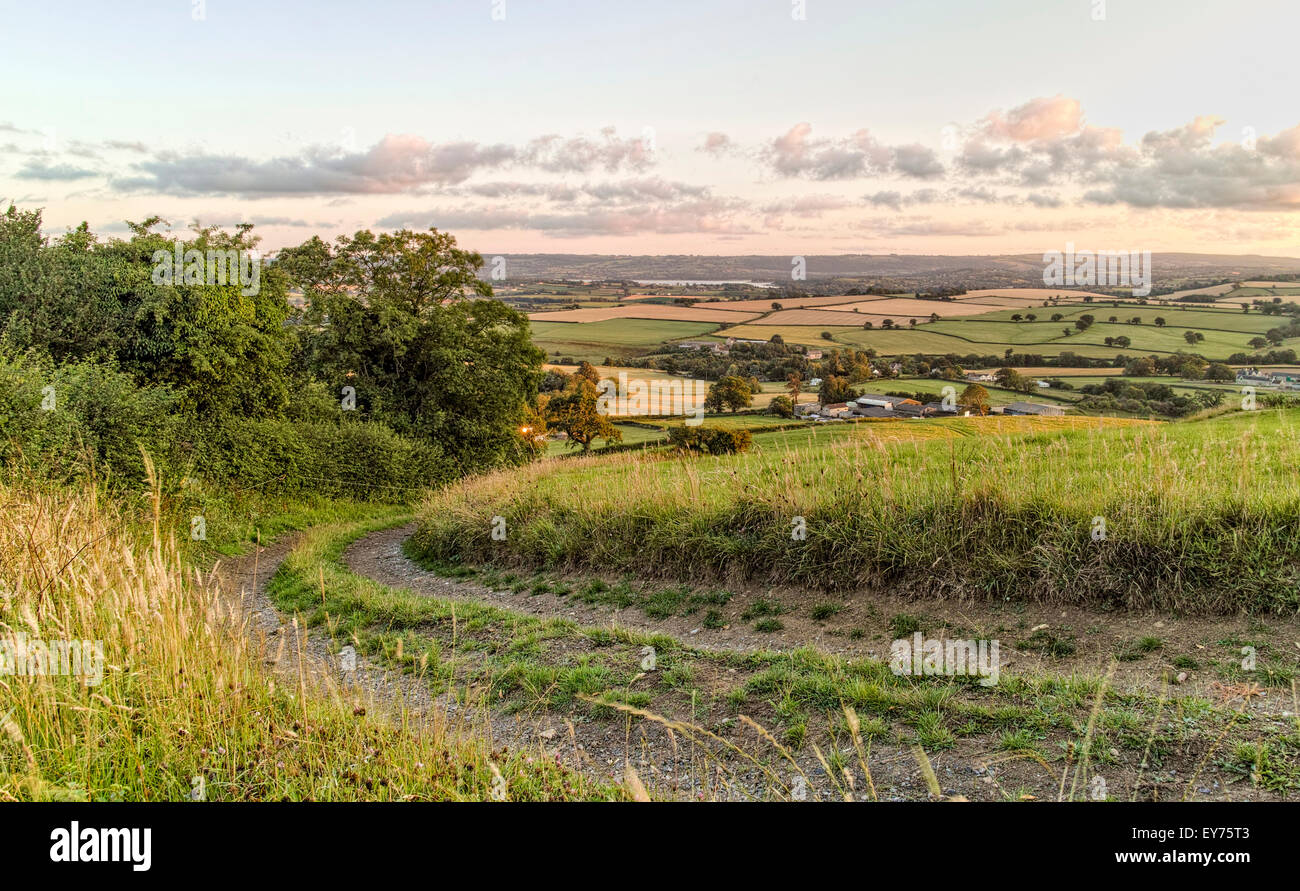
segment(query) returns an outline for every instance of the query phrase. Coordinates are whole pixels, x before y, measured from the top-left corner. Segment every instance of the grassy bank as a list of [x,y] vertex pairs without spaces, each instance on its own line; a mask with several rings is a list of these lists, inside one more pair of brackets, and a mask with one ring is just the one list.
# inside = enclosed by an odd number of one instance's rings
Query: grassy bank
[[592,786],[558,766],[493,752],[486,739],[469,736],[435,716],[403,725],[357,706],[334,690],[270,675],[220,593],[187,569],[173,533],[161,517],[156,527],[90,490],[77,493],[2,486],[0,498],[0,639],[13,654],[22,634],[27,642],[96,641],[104,654],[98,680],[83,659],[80,675],[6,670],[0,677],[0,800],[480,800],[496,797],[501,775],[508,798],[529,799],[606,797],[614,793]]
[[[688,460],[664,456],[627,455],[543,465],[471,479],[435,493],[425,505],[413,548],[429,560],[637,574],[686,580],[747,579],[836,591],[885,585],[903,593],[1118,605],[1192,612],[1294,613],[1300,602],[1300,485],[1300,412],[1269,410],[1236,413],[1193,423],[1155,425],[1082,418],[1041,419],[999,418],[855,425],[835,438],[788,436],[742,456]],[[493,539],[494,517],[505,518],[506,539]]]

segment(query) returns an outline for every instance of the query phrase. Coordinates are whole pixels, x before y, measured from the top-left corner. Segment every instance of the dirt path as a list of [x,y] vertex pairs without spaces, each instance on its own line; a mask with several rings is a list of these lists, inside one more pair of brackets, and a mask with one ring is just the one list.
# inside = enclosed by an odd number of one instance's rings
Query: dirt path
[[268,583],[300,539],[301,534],[290,534],[267,546],[257,546],[247,555],[219,561],[211,571],[228,604],[243,621],[245,630],[266,666],[290,688],[296,688],[300,682],[318,693],[336,691],[355,707],[398,713],[403,709],[418,715],[428,714],[433,700],[425,686],[404,675],[374,664],[357,654],[354,670],[345,670],[336,645],[321,630],[308,628],[276,610],[267,593]]
[[[900,636],[898,622],[912,619],[929,638],[944,629],[949,638],[1000,639],[1000,664],[1004,674],[1105,675],[1116,655],[1114,688],[1160,694],[1169,684],[1178,695],[1220,699],[1225,681],[1212,664],[1239,664],[1242,644],[1265,645],[1256,658],[1261,667],[1276,661],[1293,668],[1300,657],[1300,620],[1244,617],[1179,617],[1155,613],[1110,611],[1017,603],[974,604],[940,600],[920,601],[876,592],[844,598],[781,587],[738,589],[724,607],[721,627],[705,628],[700,614],[652,619],[636,606],[621,609],[584,603],[572,596],[496,590],[475,581],[444,578],[423,569],[403,554],[402,543],[416,530],[414,524],[376,532],[355,542],[344,552],[344,562],[353,572],[394,588],[451,599],[476,600],[540,617],[560,616],[591,627],[616,623],[629,629],[666,634],[694,648],[740,652],[763,650],[786,652],[809,646],[850,659],[888,659],[890,642]],[[1249,704],[1252,713],[1290,717],[1296,708],[1289,688],[1269,687]],[[780,603],[779,630],[761,633],[743,615],[759,601]],[[811,617],[817,607],[834,607],[834,614],[820,621]],[[1146,652],[1137,645],[1146,638],[1160,645]],[[1074,649],[1067,656],[1059,653],[1064,644]]]
[[[433,696],[424,680],[375,664],[357,653],[354,670],[346,670],[338,654],[339,645],[319,628],[310,629],[279,612],[268,597],[267,584],[302,536],[295,534],[236,558],[221,561],[211,570],[233,613],[241,617],[246,631],[267,667],[291,689],[302,683],[319,694],[331,695],[336,691],[348,704],[375,714],[441,721],[445,732],[488,738],[490,746],[535,753],[535,757],[554,759],[597,780],[623,782],[627,763],[656,797],[719,797],[746,800],[764,796],[765,785],[758,771],[731,772],[723,784],[699,761],[698,754],[657,724],[573,723],[547,715],[509,715],[475,706],[465,707],[448,695]],[[363,539],[362,553],[386,560],[391,529]],[[396,538],[397,557],[406,562],[399,546],[405,535]]]
[[[1245,619],[1191,620],[1043,608],[1039,611],[997,604],[990,607],[897,600],[875,596],[848,603],[829,623],[783,614],[784,628],[764,635],[738,619],[756,597],[792,598],[792,592],[740,592],[727,611],[732,620],[722,628],[702,629],[698,616],[651,619],[635,607],[620,609],[583,603],[572,597],[494,589],[477,582],[448,579],[421,568],[402,553],[402,544],[416,528],[410,525],[375,532],[352,543],[342,556],[350,571],[389,587],[435,597],[485,603],[540,617],[560,616],[591,627],[616,623],[627,628],[670,635],[691,647],[742,652],[758,649],[789,650],[808,646],[853,657],[887,657],[889,639],[878,632],[857,637],[840,629],[868,625],[887,635],[894,611],[916,613],[922,608],[941,627],[997,629],[1013,622],[1029,632],[1040,626],[1089,629],[1073,657],[1066,660],[1005,647],[1002,664],[1016,671],[1067,675],[1078,672],[1104,673],[1117,642],[1160,634],[1165,646],[1182,651],[1248,633],[1256,640],[1265,632],[1281,647],[1291,647],[1300,634],[1294,622],[1265,627]],[[626,757],[656,789],[687,797],[699,795],[710,782],[657,724],[645,721],[632,725],[608,721],[569,725],[567,731],[585,767],[617,777],[617,767]],[[1027,759],[1011,760],[988,738],[963,738],[951,749],[929,755],[944,795],[979,800],[1015,799],[1030,788],[1054,799],[1055,788],[1044,794],[1042,770]],[[929,796],[925,779],[911,747],[878,743],[871,751],[871,774],[881,800],[923,800]],[[1120,687],[1160,689],[1164,670],[1153,659],[1141,664],[1119,662],[1115,683]],[[1225,788],[1209,777],[1196,785],[1195,797],[1216,800],[1261,798],[1248,782]],[[1290,692],[1273,689],[1247,706],[1260,717],[1290,719]],[[808,790],[808,798],[836,799],[820,763],[805,752],[795,756],[815,787]],[[1190,670],[1177,691],[1183,695],[1212,693],[1213,675],[1192,678]],[[1119,789],[1132,788],[1139,775],[1136,763],[1108,768]],[[731,797],[758,797],[764,793],[761,776],[743,776]],[[567,732],[543,713],[533,724],[532,733],[562,736]],[[512,731],[493,720],[498,732],[518,743],[531,741],[524,722],[517,722]]]

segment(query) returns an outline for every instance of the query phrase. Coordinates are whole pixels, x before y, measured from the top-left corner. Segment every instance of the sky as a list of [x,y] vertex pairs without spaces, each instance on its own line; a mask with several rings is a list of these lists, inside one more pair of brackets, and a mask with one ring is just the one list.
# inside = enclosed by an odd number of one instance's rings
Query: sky
[[47,234],[55,237],[83,221],[103,237],[122,237],[126,221],[161,215],[174,229],[253,222],[267,249],[358,231],[437,227],[482,253],[674,254],[997,254],[1085,248],[1300,256],[1300,69],[1293,56],[1300,4],[1287,0],[460,0],[454,2],[173,0],[47,4],[0,1],[0,200],[43,210]]

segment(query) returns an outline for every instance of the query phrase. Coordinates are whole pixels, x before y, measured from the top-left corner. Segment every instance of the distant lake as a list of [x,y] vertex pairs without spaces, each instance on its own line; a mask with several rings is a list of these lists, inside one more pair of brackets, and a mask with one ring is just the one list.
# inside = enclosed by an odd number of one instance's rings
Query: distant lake
[[760,282],[748,280],[634,280],[635,284],[646,285],[673,286],[708,286],[733,284],[746,285],[763,288],[776,288],[776,284],[772,282]]

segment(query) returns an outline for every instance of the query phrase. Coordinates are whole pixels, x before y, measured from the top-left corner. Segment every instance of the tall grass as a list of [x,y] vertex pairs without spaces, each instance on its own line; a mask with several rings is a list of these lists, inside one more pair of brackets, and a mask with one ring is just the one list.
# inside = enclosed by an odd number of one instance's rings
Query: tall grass
[[186,568],[165,523],[143,523],[90,488],[77,492],[0,485],[0,641],[13,649],[20,635],[43,642],[73,639],[101,642],[104,655],[103,678],[97,685],[70,675],[0,673],[0,800],[147,800],[201,798],[208,800],[397,800],[601,798],[615,795],[543,759],[494,751],[489,736],[450,725],[438,712],[417,719],[380,709],[353,693],[344,694],[326,680],[270,675],[231,603],[201,574]]
[[[860,425],[830,440],[799,432],[744,456],[696,459],[628,455],[532,467],[471,479],[433,494],[425,505],[413,548],[428,558],[704,579],[720,576],[843,590],[884,585],[905,593],[1055,602],[1087,602],[1197,612],[1295,612],[1300,597],[1300,412],[1268,410],[1181,424],[1116,423],[1095,419],[975,419]],[[494,517],[505,518],[506,540],[493,539]],[[794,536],[801,517],[806,537]]]

